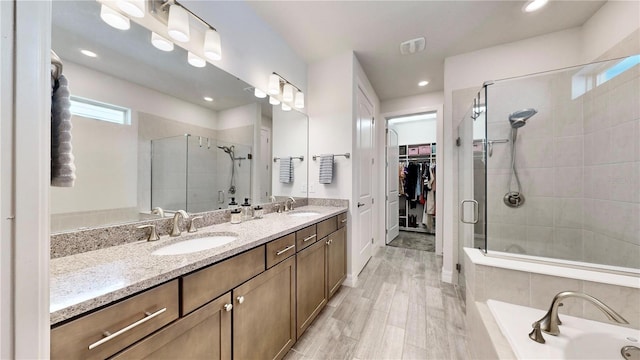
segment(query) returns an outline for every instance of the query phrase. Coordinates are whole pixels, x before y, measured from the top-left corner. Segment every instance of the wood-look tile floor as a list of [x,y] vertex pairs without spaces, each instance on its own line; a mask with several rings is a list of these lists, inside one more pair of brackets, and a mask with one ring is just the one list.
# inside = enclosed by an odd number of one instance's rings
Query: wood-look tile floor
[[358,277],[357,287],[353,288],[344,286],[339,290],[286,356],[284,360],[311,359],[468,359],[464,317],[465,309],[457,288],[452,285],[440,281],[441,258],[430,252],[386,246],[378,249]]

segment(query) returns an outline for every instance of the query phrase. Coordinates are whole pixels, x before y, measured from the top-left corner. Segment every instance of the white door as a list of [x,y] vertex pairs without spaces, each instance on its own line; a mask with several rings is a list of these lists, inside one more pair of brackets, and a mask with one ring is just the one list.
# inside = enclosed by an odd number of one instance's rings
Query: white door
[[272,191],[271,186],[272,177],[271,170],[271,131],[267,128],[261,128],[261,159],[260,161],[258,178],[260,179],[260,202],[267,203]]
[[354,271],[357,275],[366,264],[372,255],[373,229],[373,184],[372,180],[373,172],[373,148],[374,130],[373,107],[371,103],[359,87],[357,102],[357,134],[356,147],[358,163],[356,176],[357,180],[357,215],[356,227],[358,230],[355,235],[354,246],[355,253],[354,264]]
[[399,151],[398,136],[397,132],[391,129],[387,129],[387,144],[386,148],[387,160],[386,164],[387,168],[386,191],[386,245],[399,235],[399,169]]

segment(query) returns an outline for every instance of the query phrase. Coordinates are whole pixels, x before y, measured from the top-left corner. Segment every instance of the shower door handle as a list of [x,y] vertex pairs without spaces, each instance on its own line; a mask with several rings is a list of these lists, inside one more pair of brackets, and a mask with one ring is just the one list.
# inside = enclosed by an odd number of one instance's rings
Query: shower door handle
[[[460,203],[460,207],[459,214],[460,221],[466,224],[475,224],[478,222],[479,208],[478,203],[476,200],[470,199],[465,199]],[[474,217],[472,221],[465,221],[464,216],[464,204],[468,202],[473,203],[474,207]]]

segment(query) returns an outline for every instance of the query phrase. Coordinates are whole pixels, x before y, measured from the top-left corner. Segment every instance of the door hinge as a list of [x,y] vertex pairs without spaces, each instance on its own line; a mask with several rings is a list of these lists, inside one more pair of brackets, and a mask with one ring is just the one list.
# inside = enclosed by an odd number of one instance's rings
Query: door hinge
[[373,197],[372,199],[372,204],[376,203],[375,202],[375,200]]
[[372,125],[375,124],[375,117],[372,117]]
[[386,201],[388,201],[388,195],[386,195],[385,198]]
[[385,234],[388,234],[388,229],[385,229]]
[[371,241],[372,244],[374,244],[374,238],[372,238]]
[[375,159],[373,157],[371,160],[371,164],[374,164],[375,163]]
[[461,139],[459,136],[456,140],[456,146],[459,146],[457,147],[461,146]]
[[458,262],[456,265],[456,269],[459,274],[461,271],[461,266]]

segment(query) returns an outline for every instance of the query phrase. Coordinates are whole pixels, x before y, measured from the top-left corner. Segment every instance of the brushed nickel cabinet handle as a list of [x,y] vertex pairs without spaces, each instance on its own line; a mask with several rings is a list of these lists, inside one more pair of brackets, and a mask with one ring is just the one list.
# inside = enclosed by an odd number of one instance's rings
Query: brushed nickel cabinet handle
[[226,312],[230,312],[233,308],[233,305],[231,304],[225,304],[223,307]]
[[347,221],[346,217],[345,219],[343,219],[342,218],[341,223],[346,223]]
[[318,235],[314,234],[308,237],[303,239],[303,243],[304,242],[308,241],[314,238],[316,238],[316,236]]
[[238,303],[241,304],[245,301],[244,296],[238,296],[237,299]]
[[294,245],[291,245],[277,252],[276,251],[276,256],[278,256],[294,248],[295,247],[295,243]]
[[90,345],[89,345],[88,349],[91,350],[101,345],[134,328],[142,324],[163,313],[168,309],[166,307],[151,313],[145,312],[145,317],[121,329],[114,333],[110,333],[106,331],[103,333],[106,337]]
[[326,243],[327,245],[331,245],[333,240],[331,239],[327,240]]

